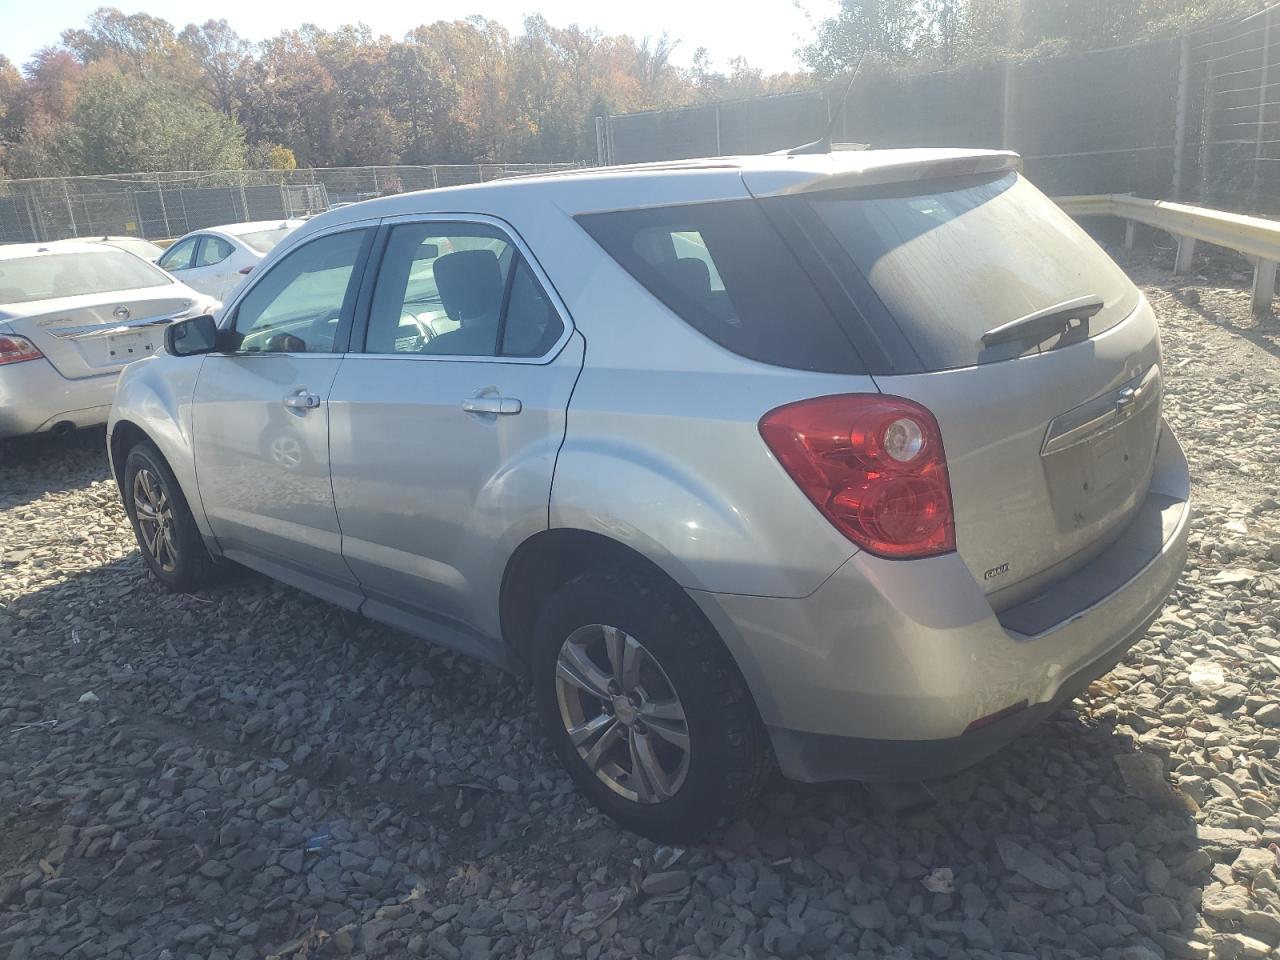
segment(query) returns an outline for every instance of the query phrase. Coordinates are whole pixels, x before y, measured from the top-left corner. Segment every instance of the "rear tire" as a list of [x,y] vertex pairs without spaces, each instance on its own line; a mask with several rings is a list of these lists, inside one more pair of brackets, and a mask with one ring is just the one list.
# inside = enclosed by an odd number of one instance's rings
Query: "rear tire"
[[590,572],[571,579],[547,601],[535,626],[530,666],[539,716],[555,751],[577,786],[596,806],[625,827],[661,843],[692,843],[719,823],[738,814],[755,800],[774,769],[766,735],[746,686],[720,640],[684,595],[653,577],[624,572]]
[[156,578],[174,592],[192,592],[213,583],[218,573],[217,564],[208,551],[176,478],[160,453],[150,442],[141,441],[130,450],[124,465],[122,495],[143,559]]

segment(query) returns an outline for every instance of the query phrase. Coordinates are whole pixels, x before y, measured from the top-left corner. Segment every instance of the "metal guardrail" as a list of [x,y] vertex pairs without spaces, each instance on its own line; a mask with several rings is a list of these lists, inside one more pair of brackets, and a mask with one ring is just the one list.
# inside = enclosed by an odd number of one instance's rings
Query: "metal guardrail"
[[1178,245],[1174,268],[1176,275],[1188,272],[1192,265],[1197,241],[1236,251],[1254,260],[1252,307],[1255,316],[1264,316],[1271,312],[1276,286],[1277,265],[1280,261],[1280,221],[1233,213],[1168,201],[1155,201],[1127,195],[1094,195],[1056,198],[1058,205],[1072,217],[1095,216],[1116,216],[1126,221],[1125,246],[1133,247],[1136,224],[1142,224],[1167,232],[1177,240]]

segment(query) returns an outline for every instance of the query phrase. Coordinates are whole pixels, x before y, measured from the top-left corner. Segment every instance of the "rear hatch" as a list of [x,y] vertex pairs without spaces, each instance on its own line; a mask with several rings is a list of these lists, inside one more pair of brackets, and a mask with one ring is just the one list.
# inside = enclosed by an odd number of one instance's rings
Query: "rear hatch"
[[1160,428],[1159,342],[1154,316],[1136,287],[1087,234],[1019,174],[1009,171],[827,190],[808,188],[768,203],[786,205],[787,214],[852,298],[863,332],[885,346],[887,359],[872,371],[880,390],[924,404],[939,422],[951,481],[958,551],[997,609],[1019,601],[1102,550],[1136,512],[1149,485]]
[[0,261],[0,325],[32,342],[64,377],[75,379],[114,373],[126,364],[152,354],[163,341],[163,327],[174,318],[187,314],[197,305],[190,291],[155,267],[130,254],[105,248],[101,252],[49,253]]

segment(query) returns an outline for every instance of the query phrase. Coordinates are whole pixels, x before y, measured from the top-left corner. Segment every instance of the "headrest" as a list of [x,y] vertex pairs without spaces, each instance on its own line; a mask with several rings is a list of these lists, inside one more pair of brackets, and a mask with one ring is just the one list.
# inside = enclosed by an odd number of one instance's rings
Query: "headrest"
[[500,308],[503,294],[503,281],[498,258],[491,249],[455,251],[438,258],[433,267],[435,280],[442,304],[451,319],[464,323],[468,320],[486,316],[496,316]]
[[690,296],[700,299],[708,299],[711,293],[711,282],[709,270],[705,262],[700,259],[690,257],[677,259],[674,264],[675,278],[682,291]]

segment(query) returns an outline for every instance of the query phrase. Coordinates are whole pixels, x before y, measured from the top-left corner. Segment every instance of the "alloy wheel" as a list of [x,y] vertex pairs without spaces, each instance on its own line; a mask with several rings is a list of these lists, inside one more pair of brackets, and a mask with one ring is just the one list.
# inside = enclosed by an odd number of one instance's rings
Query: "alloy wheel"
[[167,574],[176,571],[178,559],[175,524],[171,501],[160,478],[150,469],[143,467],[135,473],[133,481],[133,495],[134,507],[144,547],[158,567]]
[[687,778],[691,754],[688,722],[680,699],[659,662],[645,646],[618,627],[593,623],[576,629],[562,644],[556,663],[556,696],[564,728],[580,757],[600,781],[625,799],[644,804],[658,803],[675,796]]

